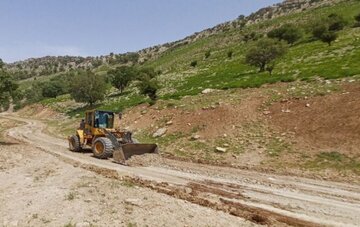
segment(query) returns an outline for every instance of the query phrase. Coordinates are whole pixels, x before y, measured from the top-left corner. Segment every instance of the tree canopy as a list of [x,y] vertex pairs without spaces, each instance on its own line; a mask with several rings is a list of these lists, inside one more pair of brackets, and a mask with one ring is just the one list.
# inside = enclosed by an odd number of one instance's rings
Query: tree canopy
[[90,71],[78,71],[73,77],[71,83],[70,94],[73,99],[77,102],[82,102],[87,103],[91,106],[98,101],[102,101],[105,96],[107,88],[105,78]]
[[111,82],[113,86],[120,90],[121,94],[122,93],[124,89],[128,86],[130,82],[136,78],[137,74],[137,69],[136,71],[133,67],[127,66],[120,66],[122,67],[118,67],[109,71],[108,74],[111,78]]
[[278,28],[274,29],[268,33],[268,37],[271,38],[275,38],[279,40],[283,40],[287,42],[289,44],[293,44],[297,41],[302,37],[302,33],[300,29],[294,25],[292,24],[286,24]]
[[275,64],[275,60],[279,58],[285,54],[287,50],[286,44],[285,46],[283,42],[276,41],[275,39],[264,38],[258,41],[257,41],[255,45],[251,48],[249,50],[246,55],[246,63],[253,66],[259,67],[261,73],[262,72],[266,70],[269,65],[271,69],[270,73],[274,68]]

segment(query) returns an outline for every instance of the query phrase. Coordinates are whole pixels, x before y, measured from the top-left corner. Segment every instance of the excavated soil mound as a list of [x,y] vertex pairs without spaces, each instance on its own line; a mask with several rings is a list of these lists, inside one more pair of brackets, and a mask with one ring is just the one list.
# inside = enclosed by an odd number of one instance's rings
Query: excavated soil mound
[[163,164],[164,162],[163,158],[158,154],[146,154],[142,155],[137,155],[133,156],[128,160],[126,162],[127,165],[130,166],[159,166]]
[[[341,151],[342,153],[356,155],[360,150],[360,84],[358,83],[344,85],[342,91],[324,96],[315,97],[307,100],[291,100],[285,103],[277,103],[271,107],[271,117],[269,121],[274,127],[280,127],[281,130],[294,133],[299,146],[306,150],[323,149],[335,151]],[[289,111],[282,111],[285,109]]]

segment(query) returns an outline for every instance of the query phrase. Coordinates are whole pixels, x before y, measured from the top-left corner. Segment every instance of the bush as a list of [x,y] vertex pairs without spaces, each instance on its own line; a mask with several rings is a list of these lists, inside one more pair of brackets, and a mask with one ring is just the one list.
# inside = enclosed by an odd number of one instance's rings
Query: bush
[[353,26],[356,27],[360,27],[360,13],[354,17],[356,21],[355,25]]
[[194,61],[193,61],[189,64],[193,67],[196,67],[198,63],[195,59]]
[[209,50],[207,51],[206,51],[205,55],[205,59],[209,58],[211,55],[211,51]]
[[227,57],[230,58],[232,58],[233,54],[233,51],[228,51],[227,53]]
[[302,38],[302,33],[300,29],[295,26],[291,24],[286,24],[279,28],[277,28],[269,32],[267,35],[270,38],[275,38],[279,40],[283,40],[290,44],[292,44]]
[[[268,70],[271,74],[275,66],[275,60],[279,58],[285,54],[287,50],[286,46],[281,42],[271,39],[267,38],[263,38],[256,43],[254,47],[250,48],[246,55],[246,63],[253,66],[259,67],[260,71],[261,72],[262,72],[268,69]],[[266,67],[269,66],[268,68]]]

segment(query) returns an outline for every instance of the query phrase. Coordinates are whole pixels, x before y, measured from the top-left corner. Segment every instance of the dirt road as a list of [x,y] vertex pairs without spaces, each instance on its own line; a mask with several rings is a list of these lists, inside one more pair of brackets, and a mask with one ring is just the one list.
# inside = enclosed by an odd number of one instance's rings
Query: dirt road
[[11,115],[2,115],[3,118],[26,122],[26,124],[8,130],[8,135],[35,146],[65,161],[84,168],[96,170],[96,172],[107,175],[116,173],[116,177],[130,176],[134,183],[153,189],[160,192],[198,204],[229,213],[233,215],[245,218],[255,223],[274,225],[317,226],[360,226],[360,185],[315,180],[290,176],[282,176],[220,167],[206,166],[170,161],[168,166],[132,167],[123,166],[107,161],[94,159],[90,154],[72,153],[67,150],[67,144],[65,140],[55,138],[42,132],[46,126],[40,121],[24,119]]

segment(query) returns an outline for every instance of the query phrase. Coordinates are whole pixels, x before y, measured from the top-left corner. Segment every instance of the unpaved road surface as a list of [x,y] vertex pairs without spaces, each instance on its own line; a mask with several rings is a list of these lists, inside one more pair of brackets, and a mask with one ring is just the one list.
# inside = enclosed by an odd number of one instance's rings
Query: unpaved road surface
[[355,184],[349,184],[309,179],[290,176],[283,176],[219,167],[197,165],[188,163],[169,161],[169,166],[129,167],[116,164],[110,161],[98,160],[94,158],[90,154],[72,153],[67,150],[67,142],[62,139],[55,138],[42,132],[46,126],[40,121],[24,119],[11,115],[2,115],[3,118],[26,122],[26,124],[8,130],[8,136],[21,140],[42,149],[43,151],[54,155],[59,159],[87,169],[96,169],[95,172],[107,175],[130,176],[134,183],[150,188],[154,190],[204,206],[229,213],[235,216],[242,217],[256,223],[272,225],[317,226],[360,226],[360,186]]

